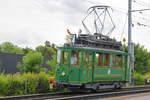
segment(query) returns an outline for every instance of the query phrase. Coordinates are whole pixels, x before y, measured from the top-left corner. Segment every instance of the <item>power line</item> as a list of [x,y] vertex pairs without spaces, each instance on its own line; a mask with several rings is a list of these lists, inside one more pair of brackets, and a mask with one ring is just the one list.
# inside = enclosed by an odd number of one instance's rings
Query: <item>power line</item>
[[146,7],[144,6],[150,7],[150,4],[139,0],[135,0],[132,2],[135,2],[136,4]]
[[[145,27],[150,27],[150,25],[145,24],[141,22],[133,20],[133,22],[137,24],[138,26]],[[134,26],[134,24],[132,23],[133,28]]]
[[125,30],[125,26],[127,21],[128,15],[126,15],[125,22],[124,21],[123,31],[122,31],[120,40],[122,40],[123,35]]
[[[122,34],[121,39],[122,37],[124,32],[127,19],[128,14],[127,11],[126,9],[125,11],[125,9],[112,6],[110,6],[114,9],[113,10],[117,11],[126,15],[125,24],[124,22],[123,30],[121,36]],[[135,22],[138,26],[149,27],[150,27],[150,25],[145,24],[138,21],[133,20],[133,22]],[[145,3],[149,8],[150,6],[149,4],[148,6],[148,4],[138,0],[136,0],[132,1],[140,5],[145,6]],[[146,21],[150,21],[150,19],[149,19],[135,15],[132,14],[132,17],[141,19],[142,20]],[[87,0],[86,1],[93,4],[98,4],[99,3],[104,5],[106,4],[99,2],[97,2],[93,1],[95,2]],[[143,9],[139,10],[134,10],[131,12],[139,11],[139,13],[142,13],[142,11],[149,10],[150,10],[150,9]],[[119,10],[118,11],[118,9],[119,9]]]
[[[128,15],[127,10],[123,9],[124,8],[120,8],[116,9],[118,8],[117,7],[111,6],[114,10],[124,14],[127,15]],[[146,21],[150,21],[150,19],[145,19],[147,18],[137,16],[132,14],[133,17],[141,19]],[[86,0],[88,2],[93,4],[97,4],[98,3],[97,1],[97,3],[92,1]],[[100,3],[106,5],[103,3],[99,2]],[[121,9],[121,10],[117,10],[119,9]],[[143,8],[142,10],[144,10]],[[134,1],[135,1],[136,0],[134,0]],[[139,10],[139,12],[140,12],[140,11]]]
[[141,9],[139,10],[133,10],[130,12],[139,12],[143,11],[150,10],[150,9]]
[[141,6],[144,6],[145,8],[145,4],[140,3],[134,0],[133,2]]

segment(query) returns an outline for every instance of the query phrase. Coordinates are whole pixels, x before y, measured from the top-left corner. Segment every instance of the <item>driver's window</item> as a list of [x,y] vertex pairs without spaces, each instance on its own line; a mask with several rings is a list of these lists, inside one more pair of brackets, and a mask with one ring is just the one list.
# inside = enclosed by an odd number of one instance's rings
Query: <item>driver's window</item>
[[63,65],[67,65],[69,60],[68,57],[69,59],[68,55],[68,51],[63,51],[62,54],[62,63]]
[[80,65],[81,61],[81,51],[77,50],[72,50],[71,53],[71,65]]

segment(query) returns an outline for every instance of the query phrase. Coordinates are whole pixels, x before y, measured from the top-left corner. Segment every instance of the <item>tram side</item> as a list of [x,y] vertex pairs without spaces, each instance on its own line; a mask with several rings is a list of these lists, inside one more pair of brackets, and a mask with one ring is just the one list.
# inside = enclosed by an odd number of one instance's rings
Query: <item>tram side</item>
[[129,61],[130,63],[129,55],[126,53],[121,51],[113,50],[100,49],[80,48],[72,48],[60,47],[62,48],[58,48],[57,57],[57,62],[55,80],[56,84],[60,87],[74,88],[83,89],[87,89],[96,90],[108,88],[119,88],[125,84],[127,82],[129,82],[130,76],[130,72]]

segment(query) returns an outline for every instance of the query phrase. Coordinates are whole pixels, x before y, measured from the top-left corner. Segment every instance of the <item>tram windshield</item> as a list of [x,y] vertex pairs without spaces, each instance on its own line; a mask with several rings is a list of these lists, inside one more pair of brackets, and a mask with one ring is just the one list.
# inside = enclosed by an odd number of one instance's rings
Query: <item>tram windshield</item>
[[69,60],[68,51],[63,51],[62,54],[62,64],[64,65],[68,65]]
[[60,64],[61,52],[62,51],[58,49],[57,52],[57,64]]

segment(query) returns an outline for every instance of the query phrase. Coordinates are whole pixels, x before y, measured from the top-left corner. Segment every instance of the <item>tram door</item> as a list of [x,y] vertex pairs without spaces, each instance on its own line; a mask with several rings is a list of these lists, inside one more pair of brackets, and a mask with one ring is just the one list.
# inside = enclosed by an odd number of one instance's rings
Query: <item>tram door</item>
[[80,78],[80,83],[87,83],[92,81],[92,69],[94,58],[94,53],[92,52],[85,51],[87,52],[83,52],[82,66],[81,66],[79,71],[80,73],[80,77],[79,80]]
[[69,74],[69,81],[72,83],[80,83],[79,76],[80,78],[79,74],[81,73],[79,73],[81,62],[81,51],[77,50],[72,50],[71,53],[70,61]]

